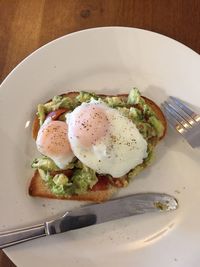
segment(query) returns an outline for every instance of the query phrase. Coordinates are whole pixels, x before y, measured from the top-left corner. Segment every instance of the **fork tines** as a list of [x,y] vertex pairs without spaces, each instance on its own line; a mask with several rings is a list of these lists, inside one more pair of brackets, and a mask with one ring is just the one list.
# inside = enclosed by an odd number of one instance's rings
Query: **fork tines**
[[170,96],[169,99],[162,104],[165,114],[170,125],[170,126],[174,128],[185,137],[192,147],[196,147],[200,145],[200,116],[183,103],[182,101],[177,98]]

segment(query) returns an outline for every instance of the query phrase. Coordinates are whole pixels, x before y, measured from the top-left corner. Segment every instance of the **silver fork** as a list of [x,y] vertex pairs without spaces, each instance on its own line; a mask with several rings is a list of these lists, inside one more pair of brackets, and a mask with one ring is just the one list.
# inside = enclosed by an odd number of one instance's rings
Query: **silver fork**
[[178,131],[187,141],[193,148],[199,147],[200,145],[200,115],[195,113],[194,111],[193,111],[180,100],[177,98],[170,96],[169,99],[162,104],[163,109],[170,126]]

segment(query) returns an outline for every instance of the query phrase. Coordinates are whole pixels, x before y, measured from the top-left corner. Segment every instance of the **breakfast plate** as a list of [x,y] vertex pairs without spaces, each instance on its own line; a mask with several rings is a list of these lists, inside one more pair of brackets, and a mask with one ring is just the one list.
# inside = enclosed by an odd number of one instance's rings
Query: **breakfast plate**
[[[31,136],[31,127],[37,104],[42,103],[50,99],[55,95],[76,90],[86,90],[100,93],[113,94],[128,92],[132,87],[138,87],[143,94],[159,104],[170,95],[177,96],[198,109],[200,94],[199,88],[200,80],[200,57],[195,52],[183,45],[167,37],[151,32],[139,29],[118,27],[106,27],[86,30],[64,36],[42,47],[28,57],[11,72],[1,85],[0,90],[0,137],[1,157],[0,230],[1,231],[41,222],[65,211],[85,204],[81,202],[33,198],[28,195],[28,186],[33,172],[30,166],[32,160],[37,154],[35,144]],[[5,249],[5,252],[17,266],[67,266],[110,266],[161,266],[165,267],[174,266],[198,266],[199,258],[200,226],[200,217],[198,210],[200,203],[199,191],[200,185],[199,175],[200,171],[199,163],[200,151],[193,149],[180,137],[173,130],[169,129],[165,138],[156,149],[156,156],[154,164],[138,176],[129,187],[121,190],[116,197],[140,192],[163,192],[173,195],[178,199],[180,207],[176,212],[159,214],[146,214],[73,231],[50,237],[36,240]]]

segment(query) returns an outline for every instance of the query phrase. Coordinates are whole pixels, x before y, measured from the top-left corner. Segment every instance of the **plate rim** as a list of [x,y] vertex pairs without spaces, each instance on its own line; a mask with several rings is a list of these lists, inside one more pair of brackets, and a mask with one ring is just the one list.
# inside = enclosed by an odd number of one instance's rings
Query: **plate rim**
[[50,41],[37,48],[37,49],[32,52],[18,63],[6,76],[2,81],[0,84],[0,91],[1,89],[1,88],[4,84],[17,69],[25,62],[29,60],[35,54],[41,50],[49,46],[58,42],[63,39],[80,34],[81,33],[92,31],[95,31],[111,29],[130,30],[144,32],[144,33],[156,35],[162,38],[165,38],[170,40],[177,44],[178,44],[184,47],[189,51],[199,56],[200,56],[200,54],[199,54],[191,48],[179,41],[168,36],[167,35],[156,32],[149,30],[135,27],[117,26],[105,26],[101,27],[96,27],[88,28],[80,30],[73,32],[68,33]]

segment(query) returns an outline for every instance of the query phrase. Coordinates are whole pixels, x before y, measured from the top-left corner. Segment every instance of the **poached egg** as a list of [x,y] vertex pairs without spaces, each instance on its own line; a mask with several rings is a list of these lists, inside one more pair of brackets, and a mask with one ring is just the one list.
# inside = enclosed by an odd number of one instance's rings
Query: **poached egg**
[[38,135],[36,141],[37,148],[39,152],[46,156],[47,156],[52,159],[59,168],[64,169],[71,162],[74,157],[74,155],[71,149],[71,147],[67,137],[68,133],[68,126],[65,122],[61,121],[52,120],[51,118],[47,118],[46,120],[41,127],[38,133]]
[[83,103],[79,106],[75,108],[72,112],[67,114],[66,119],[68,127],[67,141],[64,142],[70,142],[71,149],[77,158],[86,165],[100,174],[109,174],[116,178],[118,178],[128,173],[132,169],[143,162],[143,159],[147,157],[147,143],[133,122],[123,115],[117,110],[109,107],[104,103],[93,100],[88,103]]

